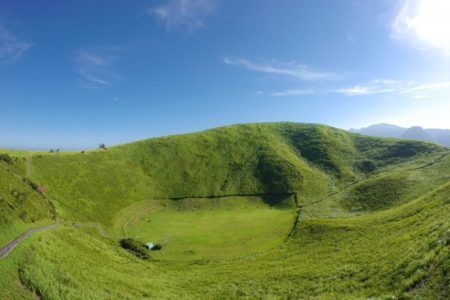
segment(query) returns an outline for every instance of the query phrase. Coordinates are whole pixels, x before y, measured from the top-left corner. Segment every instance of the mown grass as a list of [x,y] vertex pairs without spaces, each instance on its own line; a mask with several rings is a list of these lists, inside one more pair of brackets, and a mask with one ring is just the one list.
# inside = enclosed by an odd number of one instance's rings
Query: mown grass
[[162,251],[153,252],[152,256],[157,259],[181,259],[188,260],[206,258],[216,258],[244,256],[252,253],[259,252],[275,247],[284,242],[293,226],[296,215],[293,209],[274,209],[267,204],[259,197],[226,197],[213,199],[191,199],[156,201],[146,201],[144,205],[138,203],[126,208],[127,214],[120,213],[120,219],[126,221],[115,225],[127,236],[136,238],[144,242],[160,243],[163,247]]

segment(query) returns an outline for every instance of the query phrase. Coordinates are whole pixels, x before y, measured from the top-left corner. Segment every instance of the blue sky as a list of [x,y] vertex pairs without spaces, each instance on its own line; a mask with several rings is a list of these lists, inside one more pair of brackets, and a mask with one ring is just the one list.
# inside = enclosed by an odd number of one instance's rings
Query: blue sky
[[450,70],[448,62],[450,45],[450,5],[447,0],[334,0],[234,1],[212,0],[116,1],[79,0],[51,1],[0,0],[0,147],[43,149],[53,148],[76,149],[95,147],[100,143],[115,144],[156,136],[194,131],[229,124],[251,122],[286,121],[322,123],[342,128],[359,127],[380,122],[391,122],[399,125],[450,128]]

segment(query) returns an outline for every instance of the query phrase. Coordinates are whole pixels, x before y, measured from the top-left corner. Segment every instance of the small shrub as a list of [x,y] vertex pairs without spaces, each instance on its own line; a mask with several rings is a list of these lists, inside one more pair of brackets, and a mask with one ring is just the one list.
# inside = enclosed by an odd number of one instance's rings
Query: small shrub
[[127,250],[135,255],[140,258],[146,260],[151,258],[145,248],[144,244],[134,239],[130,238],[127,238],[125,239],[120,240],[120,243],[121,247]]

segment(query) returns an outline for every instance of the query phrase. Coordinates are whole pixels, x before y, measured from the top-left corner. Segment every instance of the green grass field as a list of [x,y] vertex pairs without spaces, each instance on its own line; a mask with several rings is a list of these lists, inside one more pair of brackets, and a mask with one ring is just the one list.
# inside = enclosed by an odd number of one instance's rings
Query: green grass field
[[[7,258],[0,260],[0,299],[179,299],[228,299],[232,298],[267,299],[450,299],[450,150],[433,144],[404,140],[371,138],[320,125],[288,123],[269,123],[228,126],[198,133],[159,138],[83,153],[36,153],[8,151],[13,161],[0,161],[0,241],[2,245],[27,229],[54,222],[62,223],[58,228],[37,233],[18,246]],[[131,236],[142,242],[163,243],[162,251],[150,252],[151,260],[143,260],[121,247],[119,240]],[[45,187],[45,194],[39,194],[25,178],[31,171],[31,182]]]
[[145,242],[150,241],[163,244],[163,251],[152,252],[155,259],[185,259],[218,258],[243,256],[273,248],[285,241],[293,226],[296,215],[294,209],[273,209],[258,197],[225,197],[212,199],[192,199],[157,201],[147,201],[125,208],[126,213],[119,213],[124,223],[119,222],[116,226],[125,236],[134,237]]

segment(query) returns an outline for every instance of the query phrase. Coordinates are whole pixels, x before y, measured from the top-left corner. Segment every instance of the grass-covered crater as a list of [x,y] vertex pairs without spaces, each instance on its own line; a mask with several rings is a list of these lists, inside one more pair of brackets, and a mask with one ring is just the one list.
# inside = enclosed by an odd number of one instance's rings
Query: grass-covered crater
[[[11,299],[99,299],[186,298],[196,299],[263,298],[348,299],[375,298],[449,299],[449,295],[450,157],[448,148],[422,142],[368,137],[321,125],[290,123],[269,123],[228,126],[196,133],[151,139],[104,149],[73,153],[41,153],[5,150],[0,163],[0,241],[4,244],[27,229],[57,221],[62,225],[54,229],[35,234],[0,262],[0,298]],[[162,250],[148,252],[143,245],[148,242],[162,245]],[[120,240],[132,239],[131,246],[123,247]],[[36,191],[30,183],[44,189]]]

